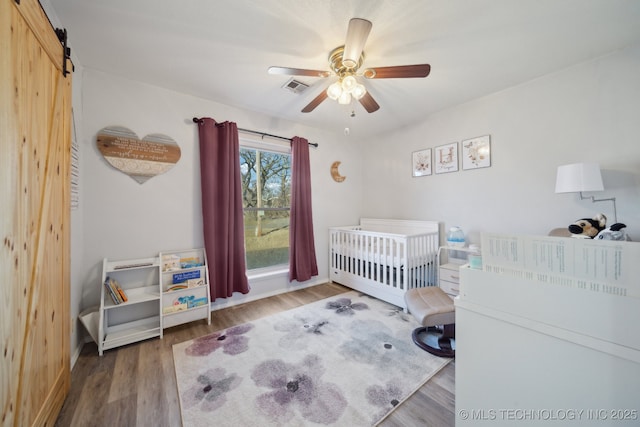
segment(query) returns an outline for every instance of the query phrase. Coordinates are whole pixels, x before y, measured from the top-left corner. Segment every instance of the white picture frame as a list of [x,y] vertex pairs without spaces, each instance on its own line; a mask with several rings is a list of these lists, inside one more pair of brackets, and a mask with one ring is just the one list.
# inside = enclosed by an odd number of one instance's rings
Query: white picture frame
[[434,149],[434,165],[435,173],[438,174],[458,171],[458,142],[447,144],[439,146]]
[[490,135],[486,135],[477,137],[461,141],[462,153],[462,164],[463,170],[475,169],[489,167],[491,166],[491,152]]
[[423,149],[412,153],[412,177],[428,176],[432,174],[432,168],[431,149]]

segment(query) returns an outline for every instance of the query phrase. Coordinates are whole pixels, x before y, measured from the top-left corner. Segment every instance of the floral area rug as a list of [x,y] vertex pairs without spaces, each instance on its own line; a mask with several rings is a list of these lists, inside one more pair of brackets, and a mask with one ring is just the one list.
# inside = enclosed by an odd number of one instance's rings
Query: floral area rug
[[396,307],[356,292],[343,294],[172,346],[184,426],[364,426],[375,425],[451,360],[430,355],[412,343],[411,332],[418,325],[414,318]]

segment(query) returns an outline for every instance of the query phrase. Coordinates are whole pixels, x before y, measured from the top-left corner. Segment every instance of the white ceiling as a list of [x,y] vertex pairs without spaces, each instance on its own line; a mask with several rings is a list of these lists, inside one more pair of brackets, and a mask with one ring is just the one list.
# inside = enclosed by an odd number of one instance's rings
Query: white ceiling
[[[174,0],[49,0],[63,26],[68,29],[71,47],[83,67],[99,70],[226,104],[317,127],[342,129],[348,125],[360,135],[366,136],[421,120],[427,115],[611,52],[640,41],[640,1],[635,0]],[[327,79],[303,77],[296,78],[312,86],[299,96],[281,88],[289,77],[266,74],[271,65],[328,70],[327,55],[332,49],[344,43],[348,22],[353,16],[372,20],[373,27],[365,47],[365,67],[431,63],[431,74],[425,79],[382,79],[365,81],[368,90],[382,108],[369,115],[358,103],[348,109],[328,99],[311,113],[300,113],[301,109],[331,82]],[[352,109],[357,117],[348,118]]]

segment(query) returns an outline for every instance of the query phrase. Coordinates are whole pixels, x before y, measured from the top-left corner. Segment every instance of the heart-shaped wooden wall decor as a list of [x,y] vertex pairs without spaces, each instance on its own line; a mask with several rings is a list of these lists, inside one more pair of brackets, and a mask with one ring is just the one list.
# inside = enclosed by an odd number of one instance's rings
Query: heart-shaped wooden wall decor
[[115,168],[128,175],[141,184],[147,181],[148,179],[166,172],[172,168],[179,160],[181,156],[181,149],[172,138],[161,134],[150,134],[139,140],[135,133],[128,128],[115,126],[104,128],[98,132],[96,143],[105,160]]

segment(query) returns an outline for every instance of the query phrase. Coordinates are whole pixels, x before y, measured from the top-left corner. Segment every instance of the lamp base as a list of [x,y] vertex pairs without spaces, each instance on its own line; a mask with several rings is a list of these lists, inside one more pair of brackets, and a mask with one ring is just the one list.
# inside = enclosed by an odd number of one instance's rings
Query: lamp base
[[617,218],[616,199],[615,197],[603,199],[595,199],[595,197],[594,196],[586,197],[581,193],[583,192],[579,192],[580,198],[582,200],[591,199],[592,203],[606,201],[611,201],[613,205],[614,215],[614,223],[618,222]]

